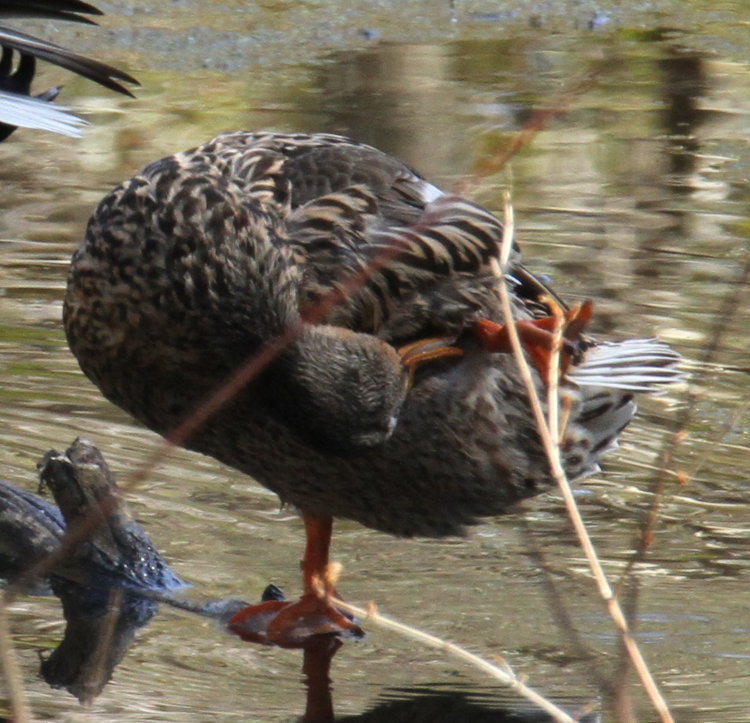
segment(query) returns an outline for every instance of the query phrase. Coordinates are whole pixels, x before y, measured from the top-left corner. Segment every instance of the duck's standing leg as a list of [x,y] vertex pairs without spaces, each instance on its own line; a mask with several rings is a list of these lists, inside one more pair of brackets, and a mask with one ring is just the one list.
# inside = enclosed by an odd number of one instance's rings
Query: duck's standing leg
[[329,600],[336,595],[329,571],[329,553],[332,530],[332,517],[303,513],[306,536],[306,546],[303,561],[303,595],[298,601],[272,600],[248,607],[235,614],[228,623],[229,630],[247,641],[293,648],[303,648],[317,635],[350,633],[356,636],[363,634],[361,629],[332,605]]

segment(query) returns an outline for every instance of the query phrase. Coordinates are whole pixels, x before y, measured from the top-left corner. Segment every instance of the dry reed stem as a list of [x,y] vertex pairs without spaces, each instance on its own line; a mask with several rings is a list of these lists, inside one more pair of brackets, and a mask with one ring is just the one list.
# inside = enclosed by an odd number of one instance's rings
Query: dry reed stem
[[[723,297],[720,306],[715,315],[716,323],[713,327],[711,338],[698,364],[698,368],[688,389],[684,410],[675,421],[672,434],[668,437],[658,456],[659,462],[658,471],[652,483],[652,499],[635,545],[635,550],[616,584],[616,591],[618,595],[635,566],[644,559],[654,537],[653,532],[660,515],[667,479],[672,478],[680,485],[689,483],[707,462],[707,454],[688,472],[670,469],[676,452],[684,439],[696,407],[698,395],[695,390],[709,373],[710,367],[720,347],[721,341],[737,309],[742,307],[742,295],[746,293],[750,276],[750,254],[747,253],[737,279],[730,286],[731,291]],[[749,402],[744,401],[728,424],[728,429],[721,430],[706,441],[707,448],[713,449],[737,423],[747,409]]]
[[[708,460],[705,454],[689,472],[670,469],[674,462],[674,457],[685,436],[695,410],[698,396],[696,389],[709,372],[722,340],[737,309],[742,308],[743,296],[747,291],[750,274],[750,253],[746,255],[737,279],[730,287],[731,291],[723,297],[720,306],[715,315],[716,321],[712,329],[711,338],[698,364],[698,369],[689,387],[683,412],[676,418],[672,433],[665,442],[658,456],[659,464],[658,471],[652,483],[652,499],[636,543],[634,552],[616,584],[616,595],[620,594],[628,577],[637,564],[644,559],[654,539],[654,530],[658,521],[668,478],[673,478],[681,485],[686,484],[695,477]],[[740,406],[726,428],[706,441],[707,448],[713,449],[738,422],[747,409],[749,402],[745,401]],[[630,608],[627,614],[631,620],[634,614]]]
[[[623,644],[655,709],[664,723],[674,723],[669,710],[631,632],[618,600],[614,594],[601,565],[575,501],[572,490],[563,467],[558,443],[559,429],[550,427],[549,421],[557,422],[557,414],[552,414],[549,419],[545,419],[535,384],[523,351],[515,324],[511,322],[513,314],[509,295],[502,270],[496,262],[496,271],[500,279],[500,296],[511,342],[521,375],[527,389],[540,436],[549,461],[551,474],[556,481],[563,497],[566,507],[600,593],[613,620],[621,633]],[[503,246],[512,243],[514,230],[513,212],[508,192],[504,196],[505,219]],[[551,375],[552,406],[557,406],[557,380],[560,372],[552,364],[554,371]],[[553,355],[552,362],[559,362],[559,355]]]
[[10,633],[7,614],[6,600],[4,592],[0,592],[0,661],[2,665],[2,675],[4,679],[13,723],[25,723],[32,720],[31,710],[26,697],[23,685],[23,680],[14,645]]
[[[676,418],[673,434],[665,443],[659,457],[660,461],[659,471],[653,484],[653,498],[646,521],[641,530],[640,540],[624,574],[642,559],[653,538],[653,530],[658,517],[667,477],[672,476],[680,483],[688,481],[696,475],[706,461],[706,457],[699,461],[692,471],[684,475],[669,469],[677,449],[684,439],[686,432],[696,408],[698,395],[695,390],[709,372],[709,368],[717,354],[722,340],[737,309],[742,307],[743,301],[742,296],[746,293],[750,279],[750,253],[747,254],[737,278],[731,286],[731,292],[723,297],[721,304],[715,315],[717,321],[712,330],[712,335],[702,357],[698,362],[699,370],[694,376],[687,395],[683,413]],[[747,408],[749,402],[745,401],[739,408],[729,424],[729,428],[733,427]],[[727,434],[727,430],[720,430],[719,434],[707,441],[708,448],[711,449]]]
[[371,604],[367,610],[335,598],[331,602],[338,608],[361,619],[366,619],[385,629],[391,630],[403,636],[444,652],[477,668],[510,687],[522,696],[552,716],[554,720],[566,723],[575,723],[575,719],[524,683],[504,661],[501,667],[457,645],[408,625],[402,623],[378,613],[375,605]]

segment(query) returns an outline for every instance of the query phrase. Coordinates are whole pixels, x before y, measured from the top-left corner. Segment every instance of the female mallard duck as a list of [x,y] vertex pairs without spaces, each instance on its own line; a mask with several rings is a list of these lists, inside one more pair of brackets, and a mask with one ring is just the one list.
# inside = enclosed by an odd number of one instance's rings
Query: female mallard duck
[[[157,161],[107,195],[92,215],[83,244],[73,257],[63,317],[69,343],[83,370],[109,399],[164,436],[251,358],[273,345],[278,353],[263,371],[197,429],[184,444],[249,474],[300,510],[307,526],[303,599],[296,604],[269,601],[236,618],[249,638],[282,644],[302,643],[308,633],[352,626],[324,600],[332,588],[326,573],[332,518],[341,516],[401,537],[457,535],[480,517],[504,513],[514,502],[544,490],[552,480],[513,356],[508,351],[498,293],[497,261],[503,225],[487,210],[429,184],[406,165],[376,149],[337,135],[231,132],[190,151]],[[560,387],[571,408],[562,446],[567,473],[575,477],[591,471],[635,413],[634,392],[649,392],[676,378],[677,355],[653,338],[598,345],[580,336],[591,308],[587,305],[567,313],[566,368]],[[525,347],[537,369],[543,369],[549,353],[553,293],[522,266],[515,248],[503,272],[511,287]]]

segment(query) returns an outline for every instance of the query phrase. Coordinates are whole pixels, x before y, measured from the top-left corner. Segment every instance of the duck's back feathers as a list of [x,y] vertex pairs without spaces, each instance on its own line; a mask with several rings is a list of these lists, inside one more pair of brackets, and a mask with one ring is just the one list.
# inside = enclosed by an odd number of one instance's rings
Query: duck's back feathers
[[[339,301],[324,319],[329,323],[376,335],[397,345],[419,335],[459,335],[481,316],[500,314],[495,281],[489,262],[497,257],[503,226],[490,212],[463,198],[440,191],[405,164],[372,147],[333,134],[290,134],[234,132],[222,134],[205,145],[177,157],[185,169],[211,167],[240,185],[248,196],[258,198],[267,208],[273,208],[286,225],[287,239],[304,274],[299,296],[303,311],[315,309],[320,303],[335,297]],[[515,250],[509,266],[514,267],[520,258]]]

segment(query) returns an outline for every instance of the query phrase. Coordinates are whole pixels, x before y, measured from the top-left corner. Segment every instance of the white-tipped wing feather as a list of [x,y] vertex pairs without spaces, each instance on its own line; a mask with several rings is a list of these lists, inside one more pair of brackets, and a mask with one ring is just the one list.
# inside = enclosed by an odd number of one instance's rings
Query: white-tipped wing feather
[[15,126],[50,131],[73,137],[82,137],[81,129],[89,124],[86,120],[67,112],[67,107],[54,105],[47,101],[0,90],[0,122]]
[[569,371],[568,378],[579,386],[604,388],[643,393],[659,393],[666,385],[680,380],[683,374],[679,368],[680,356],[658,339],[632,339],[619,342],[601,343],[588,350],[582,363]]

